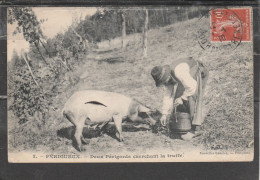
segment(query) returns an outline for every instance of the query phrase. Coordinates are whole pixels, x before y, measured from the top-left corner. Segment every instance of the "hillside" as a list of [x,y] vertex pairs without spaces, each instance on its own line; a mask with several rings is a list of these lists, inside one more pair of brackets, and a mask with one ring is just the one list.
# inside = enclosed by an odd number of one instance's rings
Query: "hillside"
[[128,37],[128,44],[125,50],[120,50],[120,39],[113,39],[110,47],[106,41],[99,44],[99,49],[87,55],[85,61],[75,73],[80,79],[77,84],[68,87],[53,100],[53,105],[57,110],[50,109],[47,125],[42,127],[37,127],[37,120],[29,122],[20,126],[15,123],[19,122],[9,112],[9,151],[14,152],[27,150],[29,151],[67,153],[79,153],[72,146],[71,140],[57,135],[57,131],[63,128],[70,127],[70,123],[62,117],[61,111],[66,100],[76,91],[86,89],[96,89],[121,93],[137,99],[147,105],[159,110],[162,102],[162,95],[161,90],[155,87],[155,84],[150,74],[151,69],[157,65],[167,64],[179,58],[187,56],[191,56],[204,62],[208,67],[210,72],[210,76],[206,87],[204,99],[204,113],[205,119],[204,123],[199,131],[200,136],[191,141],[187,142],[181,140],[175,137],[169,137],[162,133],[154,133],[150,131],[124,132],[125,142],[121,143],[109,135],[105,134],[91,139],[88,145],[85,145],[86,153],[104,153],[130,152],[143,153],[153,151],[166,150],[173,151],[177,150],[198,149],[224,150],[237,151],[246,149],[248,144],[253,140],[253,72],[252,43],[244,42],[234,50],[217,52],[203,51],[200,47],[196,40],[196,24],[199,19],[194,19],[157,29],[151,29],[148,33],[148,58],[142,59],[142,43],[140,34],[135,34]]

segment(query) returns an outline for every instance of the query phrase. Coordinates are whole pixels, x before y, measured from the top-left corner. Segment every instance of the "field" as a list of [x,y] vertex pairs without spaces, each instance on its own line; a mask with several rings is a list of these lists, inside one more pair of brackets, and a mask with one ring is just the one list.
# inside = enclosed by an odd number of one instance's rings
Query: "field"
[[[196,23],[199,19],[194,19],[157,29],[148,30],[148,58],[142,58],[142,49],[141,34],[128,35],[128,43],[124,51],[120,47],[120,38],[112,40],[110,46],[108,42],[103,42],[99,44],[99,48],[87,55],[83,64],[81,64],[74,75],[79,77],[79,81],[75,84],[67,86],[53,101],[53,105],[56,109],[50,108],[48,119],[45,126],[40,126],[38,120],[30,121],[22,125],[18,125],[18,121],[10,110],[8,115],[9,147],[9,152],[18,152],[29,151],[45,153],[90,154],[119,153],[124,152],[141,153],[167,151],[187,151],[196,149],[228,151],[241,151],[254,148],[247,145],[253,140],[253,129],[254,125],[253,112],[253,71],[252,44],[247,42],[242,42],[235,50],[229,51],[220,51],[212,52],[202,50],[196,40]],[[85,152],[78,152],[72,145],[71,134],[73,131],[72,124],[62,117],[61,111],[67,99],[75,92],[79,90],[89,89],[93,89],[117,92],[127,95],[136,99],[153,108],[160,109],[162,101],[162,90],[155,87],[155,84],[150,74],[151,69],[156,65],[167,64],[177,59],[186,56],[191,56],[203,62],[208,66],[210,73],[208,83],[206,87],[203,105],[203,113],[205,120],[199,131],[199,136],[190,141],[184,141],[175,136],[170,136],[164,131],[160,131],[156,134],[150,130],[142,130],[133,132],[125,130],[123,133],[125,138],[125,142],[121,143],[117,141],[111,133],[97,134],[93,137],[89,139],[89,144],[84,146]]]

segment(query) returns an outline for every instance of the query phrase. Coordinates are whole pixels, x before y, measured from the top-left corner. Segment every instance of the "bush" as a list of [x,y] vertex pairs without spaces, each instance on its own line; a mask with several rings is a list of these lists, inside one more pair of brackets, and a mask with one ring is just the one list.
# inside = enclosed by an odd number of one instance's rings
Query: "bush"
[[26,68],[20,69],[17,68],[17,72],[14,73],[12,86],[10,90],[9,96],[13,97],[13,102],[10,106],[10,108],[19,119],[20,124],[25,122],[29,120],[28,119],[36,114],[41,114],[39,115],[42,117],[43,123],[48,111],[49,104],[48,95],[44,93],[42,89],[37,86],[32,77],[30,73]]

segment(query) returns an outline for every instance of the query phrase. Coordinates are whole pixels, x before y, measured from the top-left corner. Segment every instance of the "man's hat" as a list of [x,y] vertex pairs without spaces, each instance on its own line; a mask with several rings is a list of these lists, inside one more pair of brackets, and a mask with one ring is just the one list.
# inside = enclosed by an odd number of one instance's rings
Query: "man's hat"
[[162,66],[156,66],[152,69],[151,74],[153,78],[155,81],[157,87],[161,85],[166,82],[167,78],[168,79],[170,75],[170,67],[169,65],[166,65]]

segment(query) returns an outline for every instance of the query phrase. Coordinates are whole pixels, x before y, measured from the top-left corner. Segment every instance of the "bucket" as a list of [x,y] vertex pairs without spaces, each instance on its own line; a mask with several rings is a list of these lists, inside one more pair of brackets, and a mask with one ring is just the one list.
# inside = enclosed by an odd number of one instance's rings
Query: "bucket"
[[191,118],[189,113],[181,112],[176,112],[176,108],[175,111],[175,112],[173,116],[171,117],[173,117],[171,122],[170,123],[170,127],[171,131],[178,133],[186,133],[191,130]]

